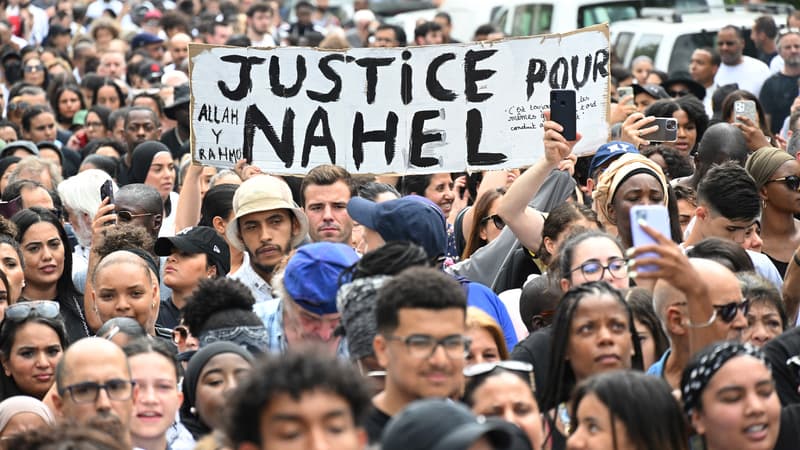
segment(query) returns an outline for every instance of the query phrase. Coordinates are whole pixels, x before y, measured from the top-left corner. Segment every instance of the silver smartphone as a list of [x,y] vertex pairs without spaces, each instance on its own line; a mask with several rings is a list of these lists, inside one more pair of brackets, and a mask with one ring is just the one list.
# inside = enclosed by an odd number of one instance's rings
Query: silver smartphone
[[659,129],[654,132],[640,136],[645,139],[651,142],[673,142],[677,140],[677,132],[678,128],[677,119],[664,117],[657,117],[653,123],[647,125],[649,127],[657,125]]
[[754,125],[758,125],[757,109],[754,101],[750,100],[738,100],[734,102],[734,117],[736,122],[741,122],[737,116],[744,116],[750,119]]
[[627,87],[618,87],[617,90],[618,97],[621,101],[623,97],[627,96],[631,96],[630,100],[625,103],[624,105],[630,104],[634,104],[633,97],[634,93],[633,91],[633,87],[629,86],[625,86]]

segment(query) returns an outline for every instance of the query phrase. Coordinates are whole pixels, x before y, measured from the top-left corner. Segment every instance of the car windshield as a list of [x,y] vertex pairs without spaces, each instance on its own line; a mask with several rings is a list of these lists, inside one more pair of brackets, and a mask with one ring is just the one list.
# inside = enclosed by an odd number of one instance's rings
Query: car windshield
[[638,17],[638,2],[621,2],[601,3],[589,5],[579,8],[578,15],[578,27],[586,27],[606,22],[612,23],[617,21],[634,19]]

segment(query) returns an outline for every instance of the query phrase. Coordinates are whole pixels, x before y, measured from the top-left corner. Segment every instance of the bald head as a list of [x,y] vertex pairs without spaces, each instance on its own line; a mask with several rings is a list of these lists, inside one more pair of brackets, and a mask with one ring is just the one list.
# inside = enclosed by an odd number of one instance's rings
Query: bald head
[[[692,266],[698,273],[708,289],[710,302],[715,307],[716,317],[712,325],[715,335],[715,340],[732,340],[741,341],[742,335],[747,325],[747,320],[741,306],[743,299],[741,287],[734,273],[729,269],[718,262],[707,259],[691,258],[690,262]],[[721,306],[730,304],[734,303],[739,306],[728,322],[724,319]]]
[[77,363],[83,364],[87,359],[105,361],[109,364],[118,364],[123,367],[130,378],[130,371],[126,356],[120,347],[108,340],[96,337],[88,337],[77,341],[67,348],[62,358],[57,366],[56,377],[56,384],[58,391],[62,391],[66,387],[71,384],[69,376]]
[[67,421],[91,427],[104,429],[130,447],[130,438],[129,427],[136,395],[136,391],[132,381],[130,368],[126,357],[122,349],[112,342],[101,338],[92,337],[80,340],[71,345],[64,354],[56,369],[56,380],[57,392],[53,399],[54,411]]
[[658,280],[655,285],[653,296],[653,303],[654,309],[662,324],[665,325],[667,318],[666,314],[669,307],[686,302],[686,296],[679,290],[664,280]]

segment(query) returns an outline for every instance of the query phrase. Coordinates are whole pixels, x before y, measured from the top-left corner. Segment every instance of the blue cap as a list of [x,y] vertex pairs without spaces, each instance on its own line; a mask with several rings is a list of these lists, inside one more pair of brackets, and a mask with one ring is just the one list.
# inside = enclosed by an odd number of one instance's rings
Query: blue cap
[[593,177],[596,170],[601,166],[612,161],[622,155],[628,153],[639,153],[635,146],[630,143],[622,141],[611,141],[599,147],[591,161],[588,177]]
[[[337,313],[336,297],[340,282],[340,276],[343,270],[355,264],[359,258],[355,251],[349,246],[341,243],[320,242],[305,245],[299,248],[289,261],[284,272],[283,284],[286,291],[297,304],[306,310],[319,315]],[[341,283],[346,283],[350,279],[342,279]]]
[[447,245],[447,226],[445,217],[440,208],[434,203],[426,198],[414,195],[409,195],[399,199],[376,203],[360,197],[351,198],[347,206],[347,210],[352,219],[364,226],[378,232],[385,241],[406,241],[414,243],[423,247],[430,258],[435,258],[445,254]]
[[142,32],[134,36],[131,42],[131,48],[134,50],[146,45],[165,42],[164,40],[158,36],[151,33],[146,32]]

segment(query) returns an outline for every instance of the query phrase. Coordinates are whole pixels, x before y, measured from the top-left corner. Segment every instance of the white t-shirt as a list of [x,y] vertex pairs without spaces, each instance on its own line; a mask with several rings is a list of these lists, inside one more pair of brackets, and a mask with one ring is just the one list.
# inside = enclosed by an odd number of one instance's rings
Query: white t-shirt
[[768,66],[760,60],[747,56],[743,56],[740,64],[733,66],[722,63],[719,68],[714,81],[717,86],[723,86],[728,84],[737,83],[740,89],[746,90],[758,97],[762,86],[764,82],[771,74]]

